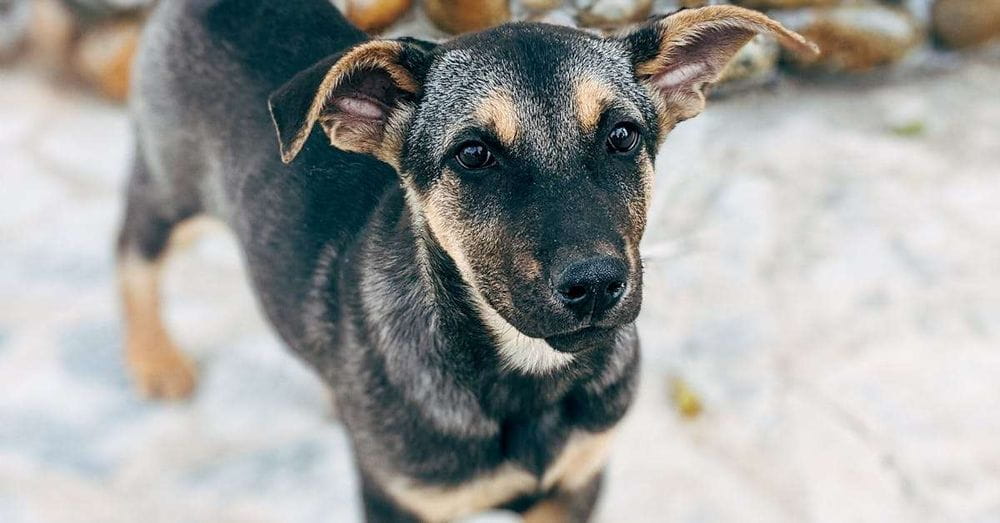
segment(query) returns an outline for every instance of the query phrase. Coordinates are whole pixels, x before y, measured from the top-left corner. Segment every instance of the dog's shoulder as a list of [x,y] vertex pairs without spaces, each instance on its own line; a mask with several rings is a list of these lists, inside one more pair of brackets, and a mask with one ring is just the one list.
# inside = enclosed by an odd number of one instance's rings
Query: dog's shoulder
[[225,49],[234,61],[267,77],[272,76],[288,79],[297,72],[305,69],[327,56],[337,53],[367,39],[366,34],[354,26],[327,0],[182,0],[182,23],[196,26],[212,43]]
[[320,47],[328,53],[341,49],[346,45],[366,39],[365,33],[352,25],[328,0],[191,0],[190,12],[213,37],[224,40],[241,49],[279,48],[288,51],[304,51],[309,47]]

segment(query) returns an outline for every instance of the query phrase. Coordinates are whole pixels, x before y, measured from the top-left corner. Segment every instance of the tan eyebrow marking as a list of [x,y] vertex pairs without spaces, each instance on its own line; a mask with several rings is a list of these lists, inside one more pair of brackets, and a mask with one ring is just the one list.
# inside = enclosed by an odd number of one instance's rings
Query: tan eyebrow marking
[[495,90],[488,93],[484,98],[480,100],[474,113],[475,118],[484,124],[491,126],[504,146],[512,146],[518,134],[518,111],[512,96],[507,91]]
[[584,132],[592,132],[596,127],[605,108],[613,99],[612,89],[605,83],[590,76],[577,80],[574,86],[574,101],[578,119]]

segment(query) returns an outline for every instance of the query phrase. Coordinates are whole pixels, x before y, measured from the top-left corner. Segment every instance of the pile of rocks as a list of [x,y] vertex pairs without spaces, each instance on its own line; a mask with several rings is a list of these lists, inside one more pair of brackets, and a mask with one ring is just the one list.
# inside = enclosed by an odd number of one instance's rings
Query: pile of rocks
[[[769,82],[777,76],[779,63],[796,72],[835,74],[867,72],[901,61],[915,49],[933,44],[948,48],[967,48],[1000,39],[1000,0],[730,0],[534,0],[331,0],[358,26],[369,32],[415,33],[424,36],[443,36],[478,30],[512,20],[532,20],[579,27],[601,32],[614,31],[655,14],[668,13],[678,9],[727,2],[763,11],[818,43],[823,51],[818,60],[806,62],[782,54],[776,42],[766,37],[757,37],[738,54],[724,72],[717,92],[732,91]],[[0,0],[0,60],[12,58],[26,47],[45,62],[82,79],[110,98],[124,100],[128,89],[128,71],[143,15],[156,0]]]
[[[763,11],[819,44],[823,52],[818,59],[806,62],[791,55],[783,55],[775,41],[767,37],[758,37],[745,47],[728,66],[718,87],[724,92],[767,83],[777,76],[780,63],[796,73],[847,74],[869,72],[900,62],[916,49],[934,46],[956,49],[970,47],[1000,40],[1000,0],[731,0],[727,2],[719,0],[423,0],[421,13],[447,35],[478,30],[510,20],[533,20],[585,28],[603,32],[617,30],[653,15],[669,13],[678,9],[724,3],[730,3]],[[343,3],[379,4],[378,0],[343,0]],[[401,3],[385,0],[385,5]]]
[[11,62],[26,55],[55,73],[60,79],[81,81],[108,98],[121,101],[127,97],[131,62],[141,30],[141,22],[154,0],[0,0],[0,62]]

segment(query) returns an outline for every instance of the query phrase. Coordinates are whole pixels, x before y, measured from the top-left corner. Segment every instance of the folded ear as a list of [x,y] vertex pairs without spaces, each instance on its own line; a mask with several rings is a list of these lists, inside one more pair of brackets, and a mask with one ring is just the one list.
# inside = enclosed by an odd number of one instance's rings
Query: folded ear
[[814,44],[759,12],[734,6],[710,6],[701,8],[682,10],[665,17],[645,23],[620,38],[632,59],[637,77],[649,87],[660,107],[660,121],[669,127],[678,122],[696,116],[705,108],[705,87],[716,81],[724,67],[743,46],[759,32],[775,36],[782,45],[804,55],[815,56],[820,51]]
[[402,142],[403,122],[412,109],[415,98],[420,89],[429,44],[405,40],[372,40],[359,45],[342,54],[327,58],[299,74],[269,96],[269,108],[278,136],[282,161],[290,164],[302,149],[315,124],[319,122],[333,146],[343,150],[371,154],[388,163],[394,163]]

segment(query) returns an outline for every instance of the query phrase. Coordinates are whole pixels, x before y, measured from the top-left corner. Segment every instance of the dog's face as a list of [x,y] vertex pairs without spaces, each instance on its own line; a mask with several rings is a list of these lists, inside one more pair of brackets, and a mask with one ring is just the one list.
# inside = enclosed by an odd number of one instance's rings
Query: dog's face
[[638,246],[644,230],[653,181],[653,162],[659,145],[674,124],[698,114],[704,105],[703,86],[715,79],[730,57],[758,31],[772,32],[791,45],[808,50],[808,44],[760,14],[731,6],[686,11],[650,22],[621,37],[604,38],[580,31],[539,24],[510,24],[438,45],[409,41],[371,41],[296,78],[270,100],[286,161],[291,161],[315,121],[320,122],[335,147],[372,154],[397,168],[415,221],[452,260],[492,327],[546,340],[556,350],[572,352],[610,344],[617,328],[634,321],[640,308],[642,275]]

